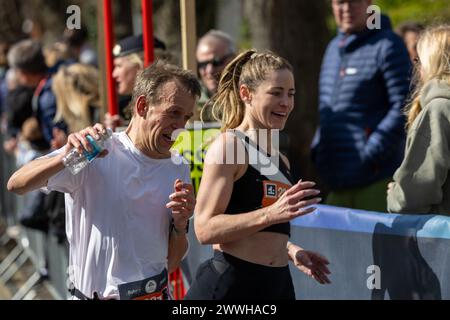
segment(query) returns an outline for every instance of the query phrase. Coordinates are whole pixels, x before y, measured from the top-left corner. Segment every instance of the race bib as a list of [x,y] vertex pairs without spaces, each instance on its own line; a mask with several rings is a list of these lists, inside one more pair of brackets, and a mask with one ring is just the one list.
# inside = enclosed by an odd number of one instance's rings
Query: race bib
[[266,180],[264,181],[263,182],[263,189],[264,187],[263,193],[262,206],[265,207],[269,206],[276,202],[279,197],[287,190],[292,186],[276,181]]
[[160,274],[146,279],[128,283],[122,284],[118,286],[119,294],[121,300],[169,300],[168,285],[168,276],[167,271],[166,269]]

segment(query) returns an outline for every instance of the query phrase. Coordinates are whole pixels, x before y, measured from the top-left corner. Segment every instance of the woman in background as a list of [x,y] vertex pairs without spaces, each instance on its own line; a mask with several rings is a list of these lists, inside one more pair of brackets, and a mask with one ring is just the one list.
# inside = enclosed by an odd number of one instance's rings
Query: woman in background
[[54,77],[52,87],[52,89],[56,97],[57,105],[57,112],[55,117],[55,121],[64,120],[68,127],[70,132],[77,132],[98,122],[100,117],[99,80],[98,72],[96,68],[89,65],[76,63],[69,66],[62,66]]
[[427,214],[432,213],[446,215],[450,215],[450,179],[449,175],[450,165],[450,25],[443,25],[426,30],[420,38],[417,46],[418,56],[416,63],[416,75],[418,79],[418,83],[413,101],[407,114],[408,119],[407,124],[408,135],[404,161],[394,175],[394,182],[389,184],[387,198],[389,212]]

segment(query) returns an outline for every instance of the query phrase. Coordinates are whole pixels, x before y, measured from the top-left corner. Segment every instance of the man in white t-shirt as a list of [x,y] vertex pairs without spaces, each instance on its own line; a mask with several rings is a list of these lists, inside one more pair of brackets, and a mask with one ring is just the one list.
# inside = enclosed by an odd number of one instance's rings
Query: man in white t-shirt
[[187,252],[188,244],[186,236],[189,219],[192,215],[195,203],[188,166],[179,155],[172,155],[170,149],[174,140],[172,136],[176,130],[182,129],[192,115],[196,101],[200,94],[200,85],[193,74],[173,66],[161,63],[155,63],[140,74],[136,82],[133,93],[134,114],[130,124],[125,132],[114,134],[105,144],[105,151],[77,175],[73,175],[63,166],[63,157],[74,147],[80,153],[91,148],[86,135],[97,138],[107,133],[101,123],[70,135],[67,144],[59,150],[29,163],[16,172],[8,181],[8,190],[21,194],[40,188],[64,192],[66,201],[66,230],[70,248],[70,279],[73,285],[71,292],[78,299],[164,299],[168,297],[168,273],[174,270]]

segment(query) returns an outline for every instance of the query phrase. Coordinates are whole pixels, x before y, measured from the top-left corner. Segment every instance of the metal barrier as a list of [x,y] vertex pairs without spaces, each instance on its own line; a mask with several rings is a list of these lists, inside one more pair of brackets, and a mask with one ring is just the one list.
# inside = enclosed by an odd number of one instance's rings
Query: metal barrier
[[[24,205],[24,198],[8,192],[6,187],[7,181],[16,168],[14,156],[8,155],[4,152],[0,152],[0,175],[2,188],[0,194],[0,223],[3,227],[0,236],[0,247],[2,255],[0,262],[0,285],[7,296],[0,296],[0,300],[7,298],[14,300],[49,299],[68,299],[68,294],[66,280],[66,272],[68,264],[68,248],[66,243],[59,244],[56,237],[50,234],[20,226],[18,222],[18,213]],[[0,147],[3,148],[3,135],[0,134]]]

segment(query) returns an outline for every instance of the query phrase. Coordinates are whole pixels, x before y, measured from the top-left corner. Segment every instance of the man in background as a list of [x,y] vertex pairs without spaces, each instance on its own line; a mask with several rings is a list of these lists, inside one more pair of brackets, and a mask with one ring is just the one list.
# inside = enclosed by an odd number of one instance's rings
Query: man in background
[[400,164],[403,157],[405,138],[403,107],[409,91],[411,65],[407,50],[401,38],[392,31],[389,19],[381,14],[381,28],[369,29],[366,24],[369,18],[368,7],[372,4],[372,0],[332,0],[333,13],[340,32],[329,44],[322,63],[319,88],[319,105],[320,121],[312,147],[312,155],[320,176],[332,191],[325,202],[330,205],[386,212],[386,187],[396,169]]
[[[236,47],[234,41],[230,35],[220,30],[210,30],[199,39],[196,51],[196,56],[198,67],[198,72],[202,87],[202,95],[198,103],[197,109],[194,116],[194,120],[199,120],[201,108],[217,91],[220,75],[227,64],[233,60],[236,55]],[[203,115],[203,119],[205,122],[214,121],[210,113],[207,109]]]
[[424,26],[418,23],[414,22],[405,22],[398,26],[396,32],[404,41],[409,53],[411,61],[414,62],[418,58],[417,49],[417,43],[421,33],[424,29]]

